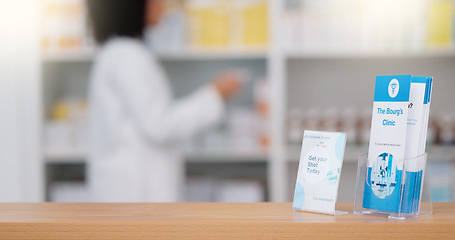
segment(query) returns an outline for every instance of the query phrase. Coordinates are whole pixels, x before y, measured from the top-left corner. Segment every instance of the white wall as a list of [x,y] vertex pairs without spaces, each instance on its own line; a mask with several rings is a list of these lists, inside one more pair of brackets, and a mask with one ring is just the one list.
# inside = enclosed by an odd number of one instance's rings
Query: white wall
[[41,119],[40,112],[41,103],[39,78],[40,74],[39,61],[39,1],[33,0],[17,0],[13,1],[1,1],[0,6],[0,202],[39,201],[43,200],[43,183],[42,166],[40,154],[40,123]]

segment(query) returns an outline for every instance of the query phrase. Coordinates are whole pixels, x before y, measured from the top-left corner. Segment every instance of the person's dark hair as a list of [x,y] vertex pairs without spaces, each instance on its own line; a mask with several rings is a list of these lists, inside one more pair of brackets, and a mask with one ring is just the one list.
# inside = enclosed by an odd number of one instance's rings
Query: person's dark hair
[[88,13],[90,20],[94,32],[94,36],[98,43],[102,44],[110,38],[114,36],[121,36],[141,38],[145,27],[146,0],[86,0],[88,8]]

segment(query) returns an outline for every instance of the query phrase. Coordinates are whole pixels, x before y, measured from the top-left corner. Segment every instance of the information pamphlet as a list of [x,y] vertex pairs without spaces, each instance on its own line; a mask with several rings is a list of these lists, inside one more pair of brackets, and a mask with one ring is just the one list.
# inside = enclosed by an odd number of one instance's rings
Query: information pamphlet
[[[392,76],[377,76],[376,80],[368,160],[368,166],[363,199],[363,207],[380,210],[409,213],[418,211],[418,205],[425,164],[416,157],[425,153],[426,131],[428,123],[429,105],[431,93],[432,77],[413,77],[409,75],[394,75]],[[401,206],[399,199],[403,197]]]
[[294,197],[293,205],[293,209],[331,214],[335,214],[335,206],[338,190],[339,181],[342,165],[346,141],[346,133],[331,132],[305,131],[304,134]]

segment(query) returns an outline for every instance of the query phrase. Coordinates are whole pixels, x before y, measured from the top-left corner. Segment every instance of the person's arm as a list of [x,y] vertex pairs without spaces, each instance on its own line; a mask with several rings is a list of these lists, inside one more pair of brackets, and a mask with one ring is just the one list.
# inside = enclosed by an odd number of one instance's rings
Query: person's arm
[[[116,72],[115,87],[119,94],[122,102],[129,117],[135,122],[138,129],[145,137],[159,144],[164,144],[186,138],[190,137],[195,133],[216,123],[221,119],[224,111],[224,103],[221,95],[217,87],[212,84],[205,86],[186,97],[178,101],[173,101],[170,87],[158,65],[152,61],[147,55],[138,53],[131,58],[125,56],[125,61],[114,71]],[[128,59],[134,59],[134,61],[128,61]]]

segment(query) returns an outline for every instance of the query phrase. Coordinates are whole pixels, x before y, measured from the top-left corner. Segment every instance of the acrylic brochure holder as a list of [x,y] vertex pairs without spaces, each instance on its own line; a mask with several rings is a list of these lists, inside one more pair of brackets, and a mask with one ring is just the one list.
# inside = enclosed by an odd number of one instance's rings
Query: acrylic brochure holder
[[390,218],[401,219],[413,218],[422,216],[431,215],[433,211],[429,185],[428,173],[426,175],[426,163],[427,155],[426,153],[415,158],[403,160],[394,160],[397,166],[394,169],[393,175],[396,182],[391,181],[390,174],[386,171],[391,169],[390,165],[385,167],[383,166],[368,166],[368,154],[363,154],[358,157],[358,166],[354,208],[354,214],[375,214],[386,215]]

